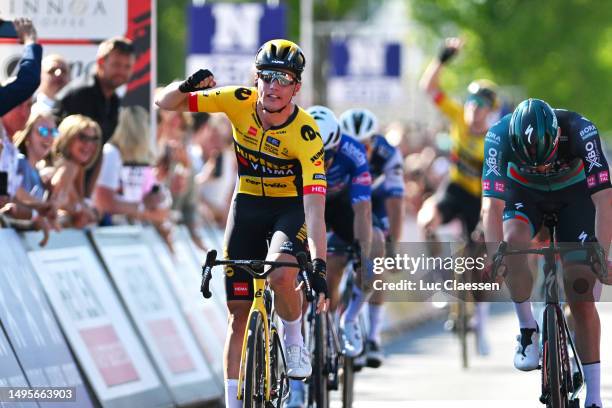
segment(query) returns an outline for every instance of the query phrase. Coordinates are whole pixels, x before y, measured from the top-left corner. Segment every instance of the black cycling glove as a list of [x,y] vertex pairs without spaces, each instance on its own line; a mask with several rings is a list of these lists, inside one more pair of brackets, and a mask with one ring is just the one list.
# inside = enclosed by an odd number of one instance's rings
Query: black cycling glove
[[317,258],[312,261],[313,271],[312,282],[312,286],[316,294],[324,293],[326,298],[329,298],[326,277],[326,262],[319,258]]
[[204,89],[206,88],[199,88],[198,84],[205,79],[213,75],[212,72],[207,69],[200,69],[194,73],[181,83],[179,87],[179,91],[183,93],[188,93],[193,92]]
[[454,57],[457,53],[457,48],[449,47],[445,45],[440,51],[439,56],[438,58],[441,64],[445,64],[446,63]]

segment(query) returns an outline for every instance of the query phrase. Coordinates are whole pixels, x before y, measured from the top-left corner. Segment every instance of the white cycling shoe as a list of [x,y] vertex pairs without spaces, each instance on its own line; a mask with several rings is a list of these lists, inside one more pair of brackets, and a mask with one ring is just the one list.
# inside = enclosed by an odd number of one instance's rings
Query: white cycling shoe
[[304,346],[296,345],[287,346],[286,353],[287,375],[289,378],[301,380],[310,377],[312,371],[310,354]]
[[517,336],[517,345],[514,360],[514,366],[521,371],[531,371],[537,369],[540,364],[540,351],[539,332],[535,329],[521,329],[521,334]]
[[340,325],[340,329],[342,337],[342,350],[343,354],[349,357],[353,358],[359,356],[363,351],[363,340],[361,331],[359,325],[358,321],[352,322],[346,322],[343,320],[341,320]]

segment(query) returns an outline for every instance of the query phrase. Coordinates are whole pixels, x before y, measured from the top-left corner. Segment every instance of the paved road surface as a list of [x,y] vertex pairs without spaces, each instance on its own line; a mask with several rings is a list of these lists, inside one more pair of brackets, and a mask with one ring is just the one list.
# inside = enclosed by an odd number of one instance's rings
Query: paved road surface
[[[492,354],[486,358],[476,357],[472,349],[470,370],[464,371],[460,366],[458,342],[455,337],[443,331],[441,322],[430,323],[391,341],[386,348],[387,358],[385,364],[378,370],[366,369],[359,373],[356,382],[357,395],[354,407],[359,408],[365,407],[474,408],[486,407],[539,408],[544,407],[538,401],[540,389],[540,370],[526,373],[514,369],[512,359],[517,329],[516,319],[511,304],[493,304],[489,327]],[[602,396],[607,407],[612,407],[612,303],[600,303],[598,307],[602,322]],[[333,406],[338,407],[340,403],[336,394]]]

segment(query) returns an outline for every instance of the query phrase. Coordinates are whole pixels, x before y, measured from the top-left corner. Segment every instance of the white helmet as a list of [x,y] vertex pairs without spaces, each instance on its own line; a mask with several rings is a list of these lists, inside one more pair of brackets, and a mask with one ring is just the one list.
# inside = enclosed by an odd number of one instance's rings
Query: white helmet
[[324,106],[316,105],[307,109],[307,111],[316,121],[322,137],[325,151],[336,147],[340,142],[341,137],[340,126],[336,117],[332,110]]
[[376,116],[370,111],[366,109],[351,109],[342,113],[340,117],[340,123],[342,132],[352,137],[362,143],[366,143],[378,130],[378,122]]

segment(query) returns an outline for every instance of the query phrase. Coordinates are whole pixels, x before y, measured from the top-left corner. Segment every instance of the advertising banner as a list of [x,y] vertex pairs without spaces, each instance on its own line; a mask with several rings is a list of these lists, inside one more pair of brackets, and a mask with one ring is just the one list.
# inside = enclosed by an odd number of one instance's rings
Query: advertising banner
[[24,235],[28,250],[28,255],[63,330],[96,395],[104,407],[121,407],[129,402],[131,406],[166,406],[172,403],[170,396],[162,384],[119,299],[107,275],[83,231],[63,230],[61,234],[53,234],[45,249],[38,248],[40,233],[28,233]]
[[[58,54],[65,58],[71,68],[71,76],[75,78],[90,71],[95,64],[98,45],[101,41],[116,36],[125,36],[133,40],[136,51],[136,60],[133,74],[128,85],[119,91],[125,94],[122,104],[133,105],[137,104],[149,109],[151,73],[151,38],[152,22],[151,15],[153,0],[130,1],[126,0],[101,0],[59,1],[55,0],[31,1],[0,0],[0,9],[4,20],[12,20],[19,17],[31,18],[36,29],[40,42],[43,46],[43,55]],[[0,39],[0,82],[15,74],[15,70],[22,53],[22,46],[16,44],[15,40]]]
[[[89,407],[93,406],[83,381],[63,335],[44,294],[43,290],[32,268],[26,253],[16,232],[10,229],[0,229],[0,242],[4,242],[0,249],[0,282],[0,317],[31,387],[75,387],[77,403],[79,407]],[[42,407],[74,407],[75,401],[39,402]]]
[[342,108],[362,106],[371,107],[389,105],[402,99],[401,76],[401,44],[396,42],[389,42],[383,39],[370,36],[354,36],[343,39],[333,40],[330,46],[329,62],[331,60],[327,94],[329,103],[336,108]]
[[286,34],[286,13],[284,5],[272,7],[261,3],[212,3],[214,4],[192,5],[189,10],[189,34],[188,55],[186,67],[187,76],[201,68],[208,69],[214,74],[218,86],[229,85],[252,85],[254,77],[254,57],[261,44],[269,40],[277,38],[284,38]]
[[161,264],[173,291],[176,295],[182,309],[188,320],[191,330],[195,335],[199,346],[209,364],[218,378],[223,379],[223,354],[227,324],[226,312],[222,310],[217,297],[219,293],[216,289],[212,299],[204,299],[200,293],[201,275],[201,267],[190,252],[186,243],[181,243],[179,239],[174,242],[176,253],[172,254],[165,243],[161,239],[152,229],[147,229],[147,242],[153,247],[157,259]]
[[183,404],[213,399],[221,396],[220,384],[214,377],[201,353],[194,337],[160,266],[155,260],[156,255],[151,248],[144,245],[141,227],[110,227],[97,229],[92,234],[93,239],[112,278],[132,317],[140,334],[163,378],[178,403]]

